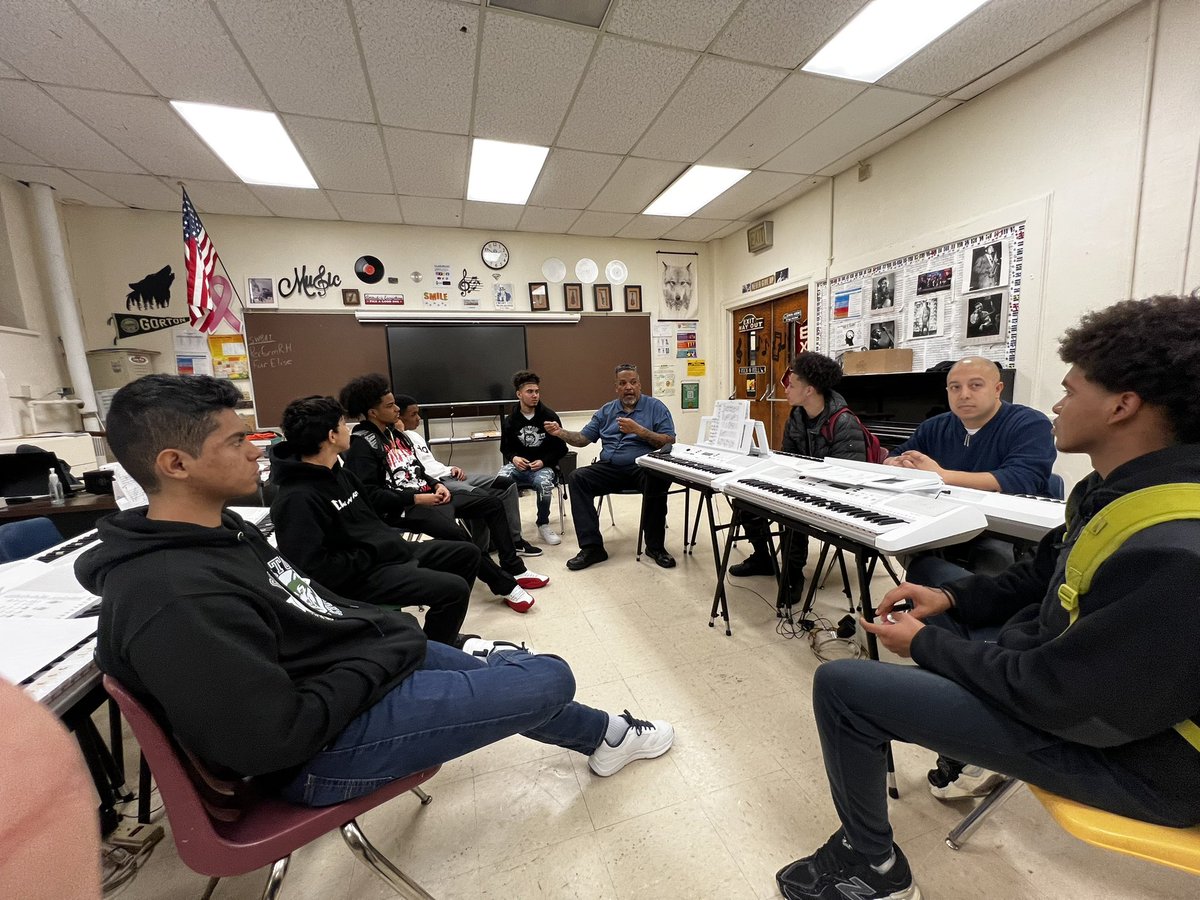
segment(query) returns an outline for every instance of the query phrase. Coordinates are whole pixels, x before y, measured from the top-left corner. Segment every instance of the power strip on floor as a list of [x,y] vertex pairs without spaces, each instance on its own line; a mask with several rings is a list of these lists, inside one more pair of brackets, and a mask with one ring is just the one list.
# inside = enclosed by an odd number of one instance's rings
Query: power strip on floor
[[105,838],[106,842],[114,846],[121,847],[137,853],[150,848],[163,838],[164,831],[161,825],[153,824],[146,824],[135,821],[122,821],[112,833]]

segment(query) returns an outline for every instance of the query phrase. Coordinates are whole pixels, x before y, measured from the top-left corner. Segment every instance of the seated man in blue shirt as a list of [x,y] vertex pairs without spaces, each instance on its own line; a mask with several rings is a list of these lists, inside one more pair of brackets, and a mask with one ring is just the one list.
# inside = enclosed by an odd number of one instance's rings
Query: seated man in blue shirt
[[675,442],[675,430],[670,412],[660,400],[642,394],[637,367],[631,364],[619,364],[615,369],[617,399],[600,408],[580,432],[567,431],[555,422],[545,422],[546,433],[576,447],[584,447],[600,438],[602,447],[599,457],[592,465],[574,470],[569,480],[572,516],[580,552],[566,563],[568,568],[577,571],[607,559],[599,527],[599,517],[595,503],[595,497],[633,487],[643,492],[646,554],[663,568],[675,567],[675,561],[665,549],[668,480],[636,465],[636,458]]

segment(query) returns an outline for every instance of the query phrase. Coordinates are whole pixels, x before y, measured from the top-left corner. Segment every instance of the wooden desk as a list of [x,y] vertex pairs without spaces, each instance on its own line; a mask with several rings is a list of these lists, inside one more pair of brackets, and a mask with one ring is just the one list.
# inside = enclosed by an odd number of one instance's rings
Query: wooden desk
[[65,539],[77,536],[93,528],[98,519],[117,509],[114,497],[109,494],[93,494],[81,492],[68,497],[62,505],[55,505],[46,499],[10,505],[0,510],[0,523],[23,520],[43,516],[50,517]]

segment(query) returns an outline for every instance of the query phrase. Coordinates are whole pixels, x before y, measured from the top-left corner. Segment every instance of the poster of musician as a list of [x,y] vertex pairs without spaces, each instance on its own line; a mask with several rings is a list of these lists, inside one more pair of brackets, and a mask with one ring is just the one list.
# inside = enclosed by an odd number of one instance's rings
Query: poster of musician
[[906,319],[908,328],[905,338],[909,340],[936,337],[943,333],[942,316],[944,309],[944,298],[940,296],[927,296],[911,301],[909,305],[909,314]]
[[975,248],[971,251],[969,288],[968,293],[1007,285],[1008,281],[1007,265],[1004,256],[1004,245],[1002,241],[997,241]]
[[895,272],[874,276],[871,281],[871,310],[890,308],[894,305],[895,293]]
[[972,296],[964,298],[965,306],[963,318],[961,343],[971,345],[1000,343],[1007,339],[1006,320],[1009,306],[1005,292]]
[[890,319],[885,321],[872,321],[870,325],[869,342],[869,350],[891,349],[895,348],[895,321]]

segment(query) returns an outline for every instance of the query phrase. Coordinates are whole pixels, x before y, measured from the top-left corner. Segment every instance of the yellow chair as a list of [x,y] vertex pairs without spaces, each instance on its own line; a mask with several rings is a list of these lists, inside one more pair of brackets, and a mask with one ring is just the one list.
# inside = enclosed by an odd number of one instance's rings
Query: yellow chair
[[[1063,830],[1086,843],[1200,876],[1200,826],[1177,828],[1152,824],[1097,809],[1028,784],[1031,792]],[[1022,784],[1012,777],[1006,779],[951,831],[945,842],[951,849],[958,850],[984,818]]]

